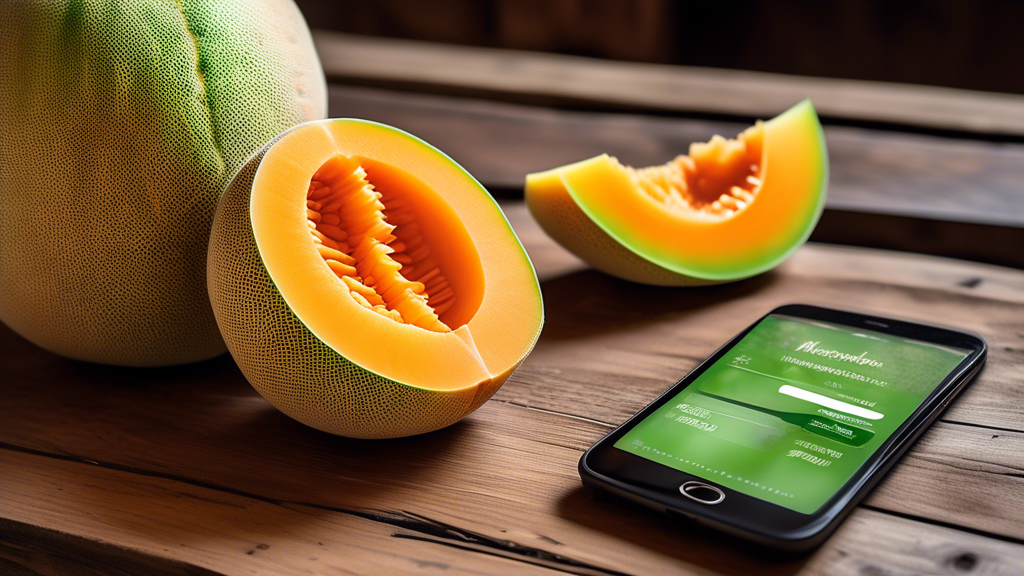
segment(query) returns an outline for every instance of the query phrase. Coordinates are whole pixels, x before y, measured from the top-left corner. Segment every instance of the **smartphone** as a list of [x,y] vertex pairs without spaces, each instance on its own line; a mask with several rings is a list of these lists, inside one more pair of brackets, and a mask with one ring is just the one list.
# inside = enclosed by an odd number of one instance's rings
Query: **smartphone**
[[779,306],[739,334],[653,402],[584,453],[578,465],[583,485],[765,545],[788,551],[805,551],[820,544],[968,383],[984,363],[988,346],[980,336],[958,330],[805,305]]

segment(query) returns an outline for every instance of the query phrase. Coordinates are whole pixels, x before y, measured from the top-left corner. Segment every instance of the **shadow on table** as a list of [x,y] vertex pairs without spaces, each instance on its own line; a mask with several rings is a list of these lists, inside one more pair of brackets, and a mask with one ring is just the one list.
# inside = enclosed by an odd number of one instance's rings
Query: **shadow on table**
[[[63,359],[37,348],[0,326],[0,359],[12,367],[9,380],[3,384],[4,418],[0,419],[0,436],[9,449],[52,459],[46,466],[64,468],[62,483],[77,507],[113,529],[121,528],[152,537],[165,536],[189,522],[208,522],[221,528],[194,532],[215,537],[217,530],[238,533],[228,520],[247,506],[298,507],[302,512],[272,514],[277,525],[256,524],[269,532],[287,529],[287,522],[312,522],[319,516],[347,514],[352,522],[365,522],[365,516],[351,515],[353,509],[387,509],[391,492],[413,492],[423,483],[435,483],[452,467],[452,451],[468,451],[474,422],[463,422],[436,432],[408,438],[380,441],[357,440],[323,433],[292,420],[265,401],[251,388],[228,355],[182,367],[137,369],[104,366]],[[74,480],[78,466],[94,466],[105,485]]]
[[557,504],[557,512],[561,517],[584,526],[604,532],[611,536],[693,565],[701,566],[712,572],[737,576],[748,576],[752,574],[789,575],[799,572],[810,558],[810,555],[798,555],[776,552],[695,524],[661,515],[633,503],[606,495],[597,496],[589,490],[581,486],[562,497]]
[[[64,487],[78,507],[115,530],[127,530],[154,542],[187,541],[190,547],[223,540],[255,546],[261,542],[272,542],[289,533],[300,539],[327,539],[363,531],[393,531],[380,520],[402,515],[393,509],[395,493],[407,494],[417,484],[437,484],[439,475],[452,465],[448,454],[468,442],[474,424],[466,421],[435,432],[414,437],[379,441],[352,439],[326,434],[298,423],[256,397],[252,399],[247,415],[231,414],[218,421],[206,418],[202,408],[196,420],[189,420],[181,413],[181,429],[168,424],[162,416],[149,430],[147,436],[121,440],[117,449],[103,455],[113,461],[95,461],[99,466],[143,476],[122,476],[109,485],[78,481]],[[141,485],[127,490],[121,487],[126,482]],[[90,458],[99,458],[95,449],[88,451]]]
[[542,338],[559,340],[579,338],[627,330],[671,316],[675,317],[725,302],[749,297],[768,288],[779,279],[777,274],[769,272],[744,280],[718,285],[695,287],[661,287],[645,285],[622,280],[592,269],[585,269],[541,282],[545,311],[545,325]]

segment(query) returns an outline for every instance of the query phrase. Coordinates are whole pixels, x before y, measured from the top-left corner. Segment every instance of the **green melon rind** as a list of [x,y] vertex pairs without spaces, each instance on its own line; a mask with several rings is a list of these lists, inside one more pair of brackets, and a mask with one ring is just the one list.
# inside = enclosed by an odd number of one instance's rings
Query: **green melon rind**
[[326,83],[308,30],[292,0],[266,0],[255,3],[234,0],[121,2],[4,0],[0,5],[0,274],[0,319],[27,339],[58,354],[87,361],[130,366],[174,365],[205,359],[225,351],[206,297],[204,275],[209,226],[226,178],[266,141],[293,124],[326,115]]
[[[266,152],[279,140],[301,126],[287,130],[257,152],[232,178],[217,209],[210,238],[207,276],[209,294],[217,322],[231,355],[252,386],[276,408],[302,423],[326,432],[355,438],[390,438],[419,434],[449,426],[469,414],[491,397],[530,353],[541,331],[539,327],[533,341],[513,367],[486,384],[453,391],[432,390],[390,379],[352,363],[312,332],[290,307],[267,270],[253,233],[251,215],[252,185]],[[429,150],[455,162],[422,140],[389,126],[378,125],[415,139]],[[508,226],[504,214],[481,186],[481,191]],[[527,264],[533,268],[525,251],[509,225],[509,234],[518,244]],[[539,297],[539,284],[534,270],[534,283]],[[350,121],[371,122],[347,119],[322,122]]]
[[[792,229],[797,233],[780,244],[781,248],[769,258],[759,262],[741,263],[731,266],[726,265],[714,270],[698,267],[679,261],[647,253],[638,245],[630,230],[617,228],[604,220],[599,213],[592,209],[586,201],[586,195],[576,190],[563,178],[563,184],[578,209],[586,215],[587,219],[623,247],[644,261],[685,278],[692,278],[693,282],[681,279],[672,285],[696,285],[734,281],[750,277],[772,269],[782,263],[786,259],[809,238],[819,220],[825,204],[829,175],[829,160],[823,130],[810,100],[804,100],[779,116],[798,115],[816,135],[818,154],[817,162],[809,163],[808,169],[816,171],[814,189],[815,202],[809,206],[799,224]],[[615,270],[613,274],[620,275]]]
[[[567,194],[537,194],[532,192],[528,176],[525,199],[529,211],[544,231],[560,245],[595,269],[627,281],[663,287],[686,287],[707,285],[717,283],[679,274],[660,266],[640,256],[609,235],[581,210],[574,200]],[[576,164],[563,167],[569,169]]]

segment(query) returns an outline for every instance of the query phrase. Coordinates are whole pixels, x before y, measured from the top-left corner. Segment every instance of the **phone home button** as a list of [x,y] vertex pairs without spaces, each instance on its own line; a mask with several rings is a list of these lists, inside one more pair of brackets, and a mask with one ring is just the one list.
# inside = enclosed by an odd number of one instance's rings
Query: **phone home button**
[[715,505],[721,503],[725,498],[724,492],[718,488],[702,482],[694,481],[689,481],[682,484],[679,488],[681,494],[695,501],[708,505]]

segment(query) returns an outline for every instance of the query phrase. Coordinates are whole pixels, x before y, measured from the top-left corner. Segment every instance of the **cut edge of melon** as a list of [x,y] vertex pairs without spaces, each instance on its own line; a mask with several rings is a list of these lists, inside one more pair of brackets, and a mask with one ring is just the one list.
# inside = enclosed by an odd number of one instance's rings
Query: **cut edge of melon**
[[[332,119],[303,124],[288,131],[269,147],[256,172],[250,202],[250,217],[257,248],[266,270],[284,300],[312,335],[343,357],[372,374],[410,387],[436,392],[459,392],[505,379],[532,350],[543,323],[543,308],[537,275],[524,248],[496,203],[476,180],[443,152],[404,131],[379,123],[356,119]],[[434,332],[398,322],[365,309],[338,288],[339,283],[308,236],[305,197],[312,175],[330,158],[338,154],[363,157],[401,168],[423,179],[434,191],[445,190],[443,198],[458,215],[477,248],[485,247],[489,254],[481,259],[485,285],[517,285],[500,299],[496,289],[486,290],[474,316],[452,332]],[[359,315],[364,337],[350,338],[338,324],[332,326],[330,318],[344,318],[351,314]],[[412,337],[418,344],[389,354],[380,352],[384,346]]]
[[[606,154],[533,175],[534,185],[550,188],[556,175],[573,201],[594,224],[640,258],[678,274],[709,281],[737,280],[767,271],[781,263],[810,236],[824,207],[829,171],[827,150],[821,126],[810,100],[804,100],[766,123],[761,166],[762,183],[751,203],[728,219],[700,221],[689,214],[668,212],[649,196],[637,189],[625,168]],[[749,226],[761,226],[770,237],[752,236]],[[685,250],[693,247],[694,253],[683,256],[673,250],[681,246]],[[801,208],[794,217],[791,201]],[[737,254],[744,255],[733,261],[726,260]],[[809,155],[812,161],[800,161]]]

